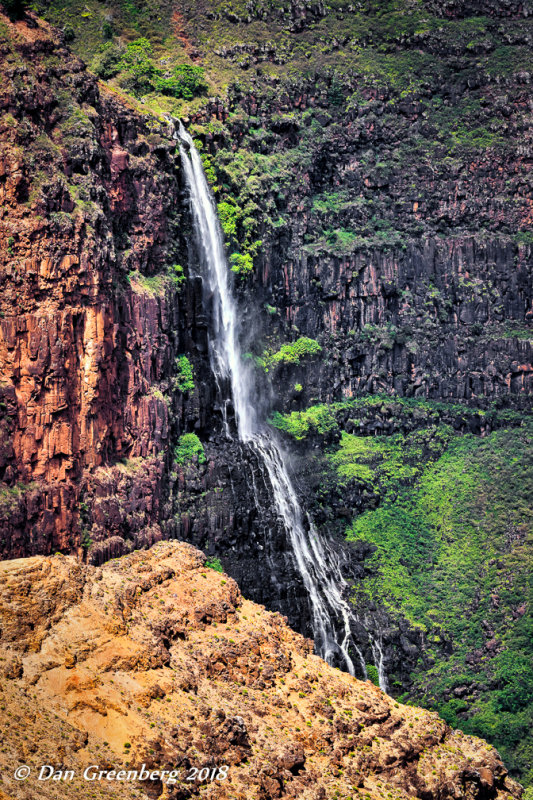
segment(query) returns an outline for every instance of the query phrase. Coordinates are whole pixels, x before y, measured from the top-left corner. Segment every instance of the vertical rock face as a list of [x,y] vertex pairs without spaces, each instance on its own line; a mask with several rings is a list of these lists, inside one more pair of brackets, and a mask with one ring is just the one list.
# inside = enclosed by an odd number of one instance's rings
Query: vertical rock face
[[[2,20],[2,55],[0,211],[0,368],[2,382],[0,478],[3,482],[0,544],[2,557],[77,548],[81,544],[83,523],[77,511],[82,489],[91,498],[95,520],[100,520],[104,494],[126,492],[131,513],[147,538],[160,538],[161,482],[165,466],[162,454],[170,439],[168,384],[179,346],[185,349],[195,326],[200,287],[192,283],[187,297],[178,298],[177,286],[166,272],[178,260],[178,185],[172,143],[161,136],[162,128],[138,117],[114,101],[85,70],[83,64],[52,38],[42,23],[34,27]],[[125,463],[109,471],[109,466],[121,460]],[[108,542],[104,549],[109,555],[114,547]]]
[[317,371],[316,364],[301,374],[309,395],[332,401],[341,390],[345,397],[368,392],[395,392],[400,396],[421,396],[434,399],[487,402],[502,399],[511,404],[526,405],[533,389],[533,370],[530,341],[512,337],[503,328],[503,320],[520,325],[529,317],[531,306],[531,262],[524,248],[513,248],[497,240],[482,244],[465,235],[457,240],[428,240],[419,246],[411,245],[402,253],[373,252],[349,257],[289,257],[276,267],[270,278],[276,285],[276,301],[283,311],[286,324],[309,336],[326,335],[332,343],[330,362]]
[[[224,553],[245,590],[259,600],[277,605],[304,629],[308,611],[304,588],[296,579],[294,565],[286,556],[282,526],[270,513],[270,489],[255,459],[235,442],[230,445],[220,433],[220,415],[215,411],[215,388],[207,357],[207,321],[199,278],[177,279],[174,264],[188,264],[188,218],[173,144],[162,125],[134,114],[114,100],[40,21],[35,27],[3,20],[1,156],[0,169],[0,375],[0,557],[11,558],[56,552],[76,552],[96,564],[134,548],[148,546],[162,538],[182,537],[211,553]],[[173,451],[180,434],[193,428],[201,433],[206,452],[206,464],[173,462]],[[195,390],[186,394],[176,387],[176,357],[187,353],[194,365]],[[267,566],[266,558],[278,564],[277,575]]]

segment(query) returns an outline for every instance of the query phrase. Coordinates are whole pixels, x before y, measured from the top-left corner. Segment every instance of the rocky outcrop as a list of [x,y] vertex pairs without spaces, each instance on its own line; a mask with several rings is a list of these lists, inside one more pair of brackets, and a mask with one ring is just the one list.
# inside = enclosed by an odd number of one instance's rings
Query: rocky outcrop
[[[189,545],[163,542],[144,552],[137,552],[99,567],[82,566],[69,556],[37,557],[0,563],[1,699],[10,723],[5,727],[0,755],[1,788],[6,798],[52,798],[60,787],[63,796],[91,797],[95,787],[107,797],[230,798],[253,800],[296,797],[317,800],[332,796],[378,798],[390,792],[397,799],[459,797],[483,800],[521,796],[519,786],[509,779],[496,751],[481,740],[452,731],[436,714],[396,703],[370,683],[361,682],[328,666],[311,652],[312,643],[291,631],[281,616],[243,599],[232,578],[204,567],[204,556]],[[105,771],[141,770],[143,763],[148,771],[175,770],[175,784],[159,780],[118,782],[104,778],[92,783],[82,780],[83,769],[92,764]],[[42,762],[74,775],[60,784],[35,780]],[[31,768],[30,779],[20,784],[13,779],[14,769],[23,762]]]

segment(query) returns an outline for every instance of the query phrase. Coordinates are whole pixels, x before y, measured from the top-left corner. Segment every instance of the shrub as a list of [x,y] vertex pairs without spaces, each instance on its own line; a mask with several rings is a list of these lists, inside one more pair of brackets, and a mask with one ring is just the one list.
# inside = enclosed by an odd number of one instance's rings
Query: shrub
[[62,29],[65,41],[65,42],[69,43],[73,41],[76,37],[76,33],[73,27],[70,23],[66,23]]
[[119,64],[124,54],[124,49],[118,45],[112,42],[108,42],[100,46],[99,50],[94,56],[90,64],[91,70],[99,77],[103,79],[108,79],[114,76],[119,72],[120,68]]
[[301,337],[294,342],[285,344],[275,353],[265,353],[262,359],[262,363],[266,371],[272,366],[276,366],[280,364],[298,364],[303,357],[318,355],[322,349],[320,345],[317,341],[307,337]]
[[153,82],[157,72],[158,71],[151,58],[153,51],[150,43],[146,38],[142,37],[128,44],[118,64],[118,68],[126,71],[126,77],[124,81],[124,86],[137,95],[149,92],[153,87]]
[[109,40],[113,38],[115,31],[111,21],[106,19],[102,26],[102,34],[104,39]]
[[379,686],[379,676],[378,669],[372,664],[366,664],[366,669],[368,678],[374,685]]
[[238,209],[232,204],[224,201],[219,203],[218,204],[217,209],[222,229],[227,240],[230,240],[236,238],[237,232],[237,223]]
[[178,288],[187,280],[187,276],[185,275],[183,267],[179,264],[175,264],[170,272],[171,272],[171,277],[174,283]]
[[231,270],[242,277],[248,276],[253,270],[253,257],[248,253],[242,254],[236,253],[230,256],[230,260]]
[[219,558],[215,557],[208,557],[205,562],[205,566],[218,572],[223,574],[224,570],[222,564]]
[[203,446],[197,435],[193,433],[188,433],[181,436],[174,451],[174,457],[176,462],[180,465],[188,464],[197,458],[199,464],[205,463],[206,459]]
[[193,371],[193,367],[186,355],[180,355],[176,360],[176,376],[173,381],[173,388],[178,390],[183,393],[193,392],[195,387]]
[[296,411],[289,414],[283,415],[275,411],[271,418],[270,423],[279,429],[299,440],[304,439],[311,430],[324,434],[338,430],[338,425],[334,410],[329,406],[325,404],[319,404],[308,408],[304,411]]
[[156,75],[154,81],[154,88],[159,92],[178,98],[189,100],[195,96],[203,93],[208,88],[204,78],[204,71],[202,67],[185,64],[181,64],[174,68],[173,74],[169,77],[165,77],[160,74]]

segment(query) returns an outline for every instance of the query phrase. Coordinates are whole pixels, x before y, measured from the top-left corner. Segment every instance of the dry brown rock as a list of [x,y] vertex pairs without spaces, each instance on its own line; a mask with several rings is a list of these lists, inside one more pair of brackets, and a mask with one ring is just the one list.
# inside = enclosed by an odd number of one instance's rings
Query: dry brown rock
[[[451,730],[435,713],[400,705],[377,688],[330,667],[312,653],[310,643],[287,627],[282,617],[242,598],[234,580],[204,567],[204,555],[185,543],[161,542],[148,551],[138,551],[101,567],[81,566],[72,556],[37,557],[0,563],[0,605],[3,747],[0,751],[1,786],[7,798],[110,797],[217,798],[227,800],[270,800],[274,798],[376,798],[439,800],[446,797],[493,800],[519,798],[521,788],[510,779],[496,751],[481,740]],[[103,769],[179,769],[177,784],[81,780],[84,768],[95,763]],[[35,781],[36,770],[42,763],[75,771],[73,781]],[[13,780],[13,770],[24,762],[34,773],[24,784]],[[227,764],[227,779],[186,781],[187,775],[215,775]]]

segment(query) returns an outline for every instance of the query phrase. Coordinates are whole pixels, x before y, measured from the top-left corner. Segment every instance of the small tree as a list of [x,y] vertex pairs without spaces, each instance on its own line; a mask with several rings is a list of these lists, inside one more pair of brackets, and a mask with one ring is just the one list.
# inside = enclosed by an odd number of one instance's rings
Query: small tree
[[126,50],[117,66],[126,71],[127,76],[124,82],[125,86],[136,95],[140,95],[151,91],[153,87],[153,81],[158,71],[151,58],[153,53],[151,44],[144,36],[126,45]]
[[154,86],[156,91],[179,98],[190,100],[195,96],[204,92],[207,88],[204,78],[204,71],[202,67],[185,64],[180,64],[174,69],[173,74],[169,77],[164,77],[160,74],[156,75],[154,82]]

